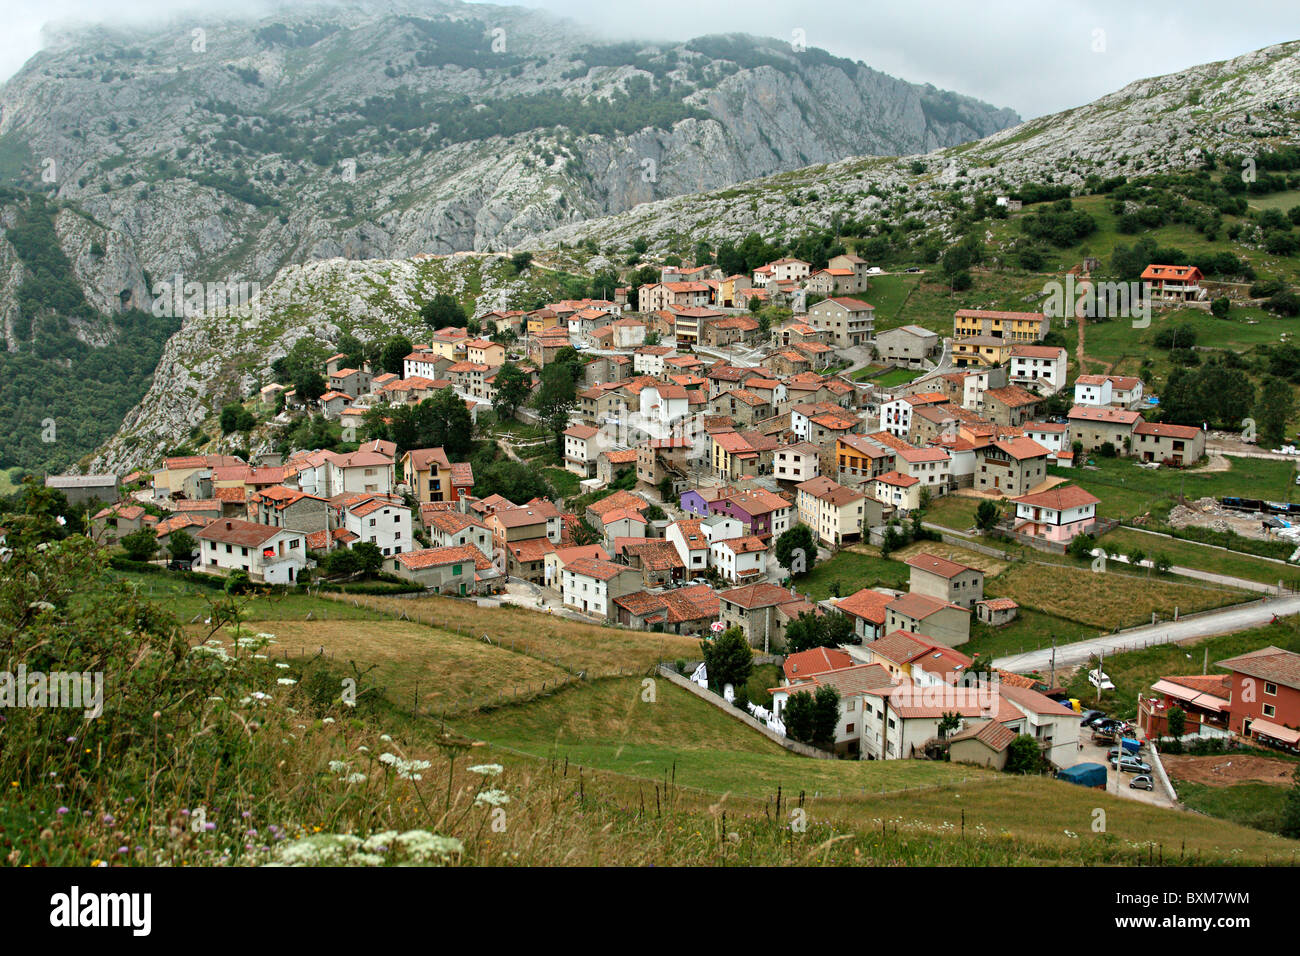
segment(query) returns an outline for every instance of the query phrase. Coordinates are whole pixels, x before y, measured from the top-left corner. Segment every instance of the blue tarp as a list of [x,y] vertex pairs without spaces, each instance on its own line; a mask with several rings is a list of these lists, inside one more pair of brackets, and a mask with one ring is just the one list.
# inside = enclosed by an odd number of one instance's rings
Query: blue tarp
[[1105,787],[1107,780],[1107,770],[1104,765],[1096,763],[1082,763],[1069,768],[1063,769],[1057,772],[1056,778],[1082,786],[1093,787]]

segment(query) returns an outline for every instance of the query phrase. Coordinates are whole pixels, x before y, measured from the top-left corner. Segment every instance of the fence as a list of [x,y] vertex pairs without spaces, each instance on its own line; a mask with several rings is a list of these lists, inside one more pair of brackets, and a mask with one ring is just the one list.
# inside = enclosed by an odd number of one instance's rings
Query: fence
[[834,755],[811,746],[790,739],[777,733],[749,714],[739,709],[719,696],[689,680],[676,672],[671,666],[660,664],[657,671],[673,683],[725,712],[730,716],[753,729],[784,748],[799,755],[820,759],[836,759]]

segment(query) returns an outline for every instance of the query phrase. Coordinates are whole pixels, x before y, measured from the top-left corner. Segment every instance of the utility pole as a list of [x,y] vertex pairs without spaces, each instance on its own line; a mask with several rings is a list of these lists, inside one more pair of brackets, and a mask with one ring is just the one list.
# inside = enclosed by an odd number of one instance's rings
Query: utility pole
[[1052,635],[1051,671],[1051,677],[1050,684],[1053,689],[1056,685],[1055,680],[1055,660],[1056,640],[1055,635]]

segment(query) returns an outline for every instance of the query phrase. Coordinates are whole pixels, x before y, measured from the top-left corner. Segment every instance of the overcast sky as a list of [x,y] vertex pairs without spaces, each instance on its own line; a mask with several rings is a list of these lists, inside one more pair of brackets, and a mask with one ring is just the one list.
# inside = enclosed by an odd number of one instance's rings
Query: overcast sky
[[[685,39],[707,33],[746,32],[789,40],[800,30],[808,43],[910,81],[930,83],[1010,108],[1029,118],[1089,102],[1136,79],[1166,73],[1300,37],[1294,0],[927,0],[656,0],[652,3],[629,0],[517,0],[579,21],[587,30],[622,39]],[[246,9],[257,0],[39,0],[2,0],[0,12],[0,77],[9,78],[40,46],[40,25],[49,20],[131,18],[149,22],[161,14],[200,9]]]

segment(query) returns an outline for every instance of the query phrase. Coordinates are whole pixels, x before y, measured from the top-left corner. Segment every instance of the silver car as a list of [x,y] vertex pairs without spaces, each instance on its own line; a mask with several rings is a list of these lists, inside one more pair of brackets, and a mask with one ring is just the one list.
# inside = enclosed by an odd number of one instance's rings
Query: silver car
[[1139,789],[1153,792],[1154,786],[1153,778],[1148,774],[1139,774],[1132,779],[1129,785],[1130,789]]
[[1151,766],[1138,758],[1130,756],[1123,756],[1125,757],[1111,758],[1110,762],[1122,772],[1142,774],[1149,774],[1151,771]]

